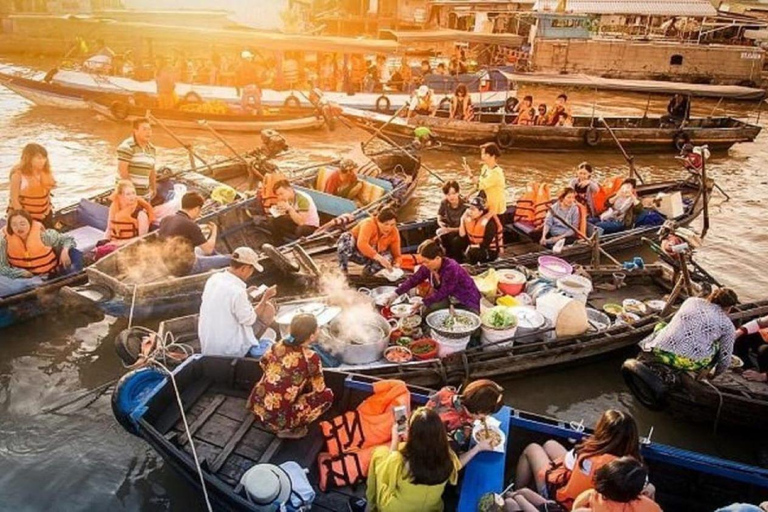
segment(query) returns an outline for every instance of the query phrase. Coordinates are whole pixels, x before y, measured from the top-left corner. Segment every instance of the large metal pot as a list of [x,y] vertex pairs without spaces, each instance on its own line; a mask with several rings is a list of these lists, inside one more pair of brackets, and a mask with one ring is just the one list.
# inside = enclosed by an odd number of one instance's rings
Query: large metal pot
[[[378,315],[371,320],[365,323],[363,327],[370,330],[370,336],[365,336],[366,339],[354,340],[350,340],[345,343],[340,356],[343,362],[347,364],[366,364],[375,362],[381,359],[383,352],[387,348],[392,327],[391,323],[379,315]],[[334,319],[325,330],[325,335],[337,338],[341,328],[340,319]]]
[[358,292],[365,295],[370,296],[376,306],[382,307],[388,304],[383,300],[386,299],[388,295],[394,293],[397,287],[393,286],[381,286],[371,289],[362,287],[358,289]]

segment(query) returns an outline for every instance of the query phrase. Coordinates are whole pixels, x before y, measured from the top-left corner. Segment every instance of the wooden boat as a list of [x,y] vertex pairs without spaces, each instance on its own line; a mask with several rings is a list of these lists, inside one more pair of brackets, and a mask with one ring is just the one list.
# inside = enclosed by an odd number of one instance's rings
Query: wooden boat
[[[317,494],[312,509],[346,511],[348,498],[365,496],[365,484],[319,491],[317,457],[326,448],[317,423],[310,425],[308,436],[298,440],[281,440],[268,431],[246,407],[249,392],[263,373],[257,360],[198,356],[191,358],[173,372],[173,381],[158,370],[146,368],[125,375],[111,397],[114,416],[127,431],[144,439],[185,480],[198,489],[203,479],[212,507],[217,510],[257,510],[238,483],[244,473],[257,463],[279,464],[292,461],[309,470],[308,477]],[[664,445],[642,439],[641,451],[656,491],[656,500],[664,510],[709,511],[736,501],[758,503],[768,498],[768,470]],[[504,406],[495,416],[506,436],[503,454],[492,452],[478,454],[462,471],[463,478],[457,488],[448,488],[443,500],[447,511],[476,512],[481,495],[488,492],[501,493],[513,476],[510,472],[528,443],[556,439],[568,447],[591,432],[574,423],[529,413]],[[376,379],[332,370],[324,370],[325,383],[334,392],[334,403],[321,419],[328,419],[352,410],[372,393]],[[409,385],[412,410],[426,403],[430,390]],[[188,440],[177,399],[185,413],[190,435]],[[193,446],[200,462],[199,473],[192,454]]]
[[[113,191],[109,190],[54,212],[54,224],[58,230],[67,233],[77,241],[77,249],[85,254],[95,248],[97,242],[103,239],[107,228],[108,210]],[[9,326],[39,316],[58,304],[57,294],[63,288],[79,284],[86,280],[86,270],[66,276],[45,281],[39,286],[5,297],[0,297],[0,328]],[[174,183],[185,187],[189,190],[197,190],[207,198],[213,189],[220,184],[200,174],[189,171],[173,176]],[[220,207],[214,203],[208,203],[205,208],[200,222],[209,222],[226,213],[228,207]],[[229,165],[225,163],[214,168],[222,172]],[[240,195],[238,201],[247,202],[251,200]]]
[[[311,196],[317,207],[323,229],[299,241],[286,244],[277,249],[264,245],[272,241],[269,225],[269,213],[264,211],[259,199],[254,205],[232,211],[230,215],[218,218],[219,229],[216,250],[222,254],[228,254],[238,246],[248,246],[264,250],[262,260],[265,271],[254,278],[272,283],[289,278],[286,274],[302,272],[315,273],[310,256],[319,253],[335,250],[335,243],[342,230],[368,215],[373,209],[386,206],[399,207],[410,198],[419,180],[420,162],[418,157],[400,150],[386,150],[372,156],[369,171],[379,175],[359,175],[365,183],[361,196],[371,199],[368,204],[358,207],[353,201],[324,193],[318,185],[328,176],[329,168],[317,169],[292,181],[295,187]],[[103,310],[115,316],[131,316],[141,318],[150,316],[180,314],[197,310],[204,285],[211,272],[174,278],[151,254],[147,257],[158,264],[149,266],[145,272],[136,272],[132,267],[137,264],[136,255],[141,260],[147,246],[157,245],[158,235],[151,232],[140,244],[129,244],[102,259],[87,270],[89,284],[66,290],[71,294],[88,298]],[[247,180],[243,165],[214,174],[213,177],[237,188]]]
[[[415,127],[426,126],[431,130],[432,134],[444,148],[474,150],[484,143],[495,142],[504,150],[523,149],[530,151],[562,151],[611,150],[615,148],[615,143],[610,133],[597,118],[586,116],[573,116],[574,127],[533,126],[514,125],[515,114],[483,112],[477,115],[475,121],[450,120],[442,117],[414,116],[409,120],[398,118],[390,121],[390,116],[380,113],[342,107],[342,114],[363,129],[374,132],[383,127],[382,133],[398,142],[412,141]],[[640,117],[605,117],[604,119],[625,149],[639,152],[678,151],[687,140],[692,140],[698,145],[708,145],[711,150],[725,150],[737,143],[754,141],[762,128],[730,117],[691,118],[682,128],[661,125],[660,118]]]
[[[656,360],[650,354],[642,354],[636,359],[629,359],[622,365],[622,374],[629,388],[640,403],[652,410],[664,410],[687,421],[704,422],[763,431],[768,427],[768,384],[746,380],[739,369],[733,368],[714,378],[703,380],[693,373],[676,370]],[[728,316],[738,325],[768,314],[768,299],[750,307],[740,306]]]
[[[315,107],[275,108],[266,108],[262,114],[258,115],[243,113],[242,109],[219,104],[220,113],[203,110],[188,110],[183,107],[178,109],[164,109],[150,108],[138,105],[131,105],[122,100],[92,102],[91,106],[94,111],[114,121],[129,122],[145,117],[149,113],[171,129],[206,130],[201,121],[218,131],[249,133],[259,133],[264,130],[292,131],[316,129],[326,125],[331,129],[335,126],[333,119]],[[186,108],[194,107],[197,105],[190,105]]]

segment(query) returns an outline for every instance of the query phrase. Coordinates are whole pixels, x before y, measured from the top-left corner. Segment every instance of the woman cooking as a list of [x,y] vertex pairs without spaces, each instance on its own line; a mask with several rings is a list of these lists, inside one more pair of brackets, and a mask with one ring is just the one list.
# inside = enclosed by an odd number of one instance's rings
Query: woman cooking
[[460,308],[479,313],[481,296],[471,276],[455,260],[445,257],[443,250],[436,241],[429,240],[419,245],[418,252],[422,259],[422,263],[418,270],[396,289],[391,299],[407,292],[424,282],[428,282],[431,287],[431,291],[424,300],[424,305],[429,312],[447,308],[453,303]]

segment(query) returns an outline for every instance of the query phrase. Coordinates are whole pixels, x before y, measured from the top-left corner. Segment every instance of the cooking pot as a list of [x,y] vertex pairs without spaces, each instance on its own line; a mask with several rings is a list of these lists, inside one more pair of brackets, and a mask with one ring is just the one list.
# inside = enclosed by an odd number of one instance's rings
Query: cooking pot
[[301,302],[299,303],[290,303],[281,305],[276,315],[275,320],[279,327],[281,337],[287,337],[290,333],[290,326],[291,322],[296,315],[305,313],[314,315],[317,320],[319,328],[332,321],[341,312],[341,308],[334,306],[330,306],[322,302]]
[[[347,364],[367,364],[380,360],[384,351],[387,347],[389,343],[389,338],[393,325],[394,321],[391,323],[378,314],[372,320],[364,323],[365,328],[370,330],[370,339],[366,340],[356,340],[346,341],[343,346],[340,356],[341,360]],[[333,319],[323,331],[322,335],[337,338],[341,327],[339,319]]]
[[367,295],[372,299],[376,306],[382,307],[387,305],[385,299],[390,295],[395,293],[396,287],[394,286],[381,286],[371,289],[362,287],[357,290],[362,294]]

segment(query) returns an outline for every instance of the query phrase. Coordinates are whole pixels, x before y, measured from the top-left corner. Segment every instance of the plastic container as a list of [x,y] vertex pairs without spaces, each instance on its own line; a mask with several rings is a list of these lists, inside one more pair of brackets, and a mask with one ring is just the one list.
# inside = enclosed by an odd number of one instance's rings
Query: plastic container
[[575,299],[586,305],[590,293],[592,292],[593,288],[591,280],[585,277],[577,275],[570,275],[566,277],[558,279],[557,283],[557,287],[562,293]]
[[432,330],[432,336],[438,344],[438,357],[442,358],[457,352],[465,350],[471,338],[471,334],[461,338],[450,338],[444,337]]
[[498,289],[503,295],[515,296],[522,292],[525,286],[527,280],[525,275],[523,273],[513,269],[504,269],[496,271],[499,278]]
[[448,308],[430,313],[426,318],[426,322],[431,331],[431,335],[439,343],[438,356],[442,358],[455,352],[464,350],[469,342],[472,334],[481,324],[480,317],[474,313],[462,310],[456,310],[454,315],[471,318],[471,324],[460,329],[448,330],[442,327],[444,321],[450,314]]
[[538,270],[539,274],[546,278],[556,280],[565,277],[573,273],[573,267],[566,261],[560,258],[552,256],[542,256],[538,258]]
[[[438,357],[438,352],[439,346],[435,339],[429,338],[421,338],[411,343],[410,348],[414,359],[419,360],[428,360]],[[420,352],[417,347],[425,347],[423,346],[429,347],[429,351]]]
[[[498,328],[492,327],[483,323],[481,327],[481,336],[480,340],[482,345],[489,345],[489,350],[507,349],[512,347],[514,343],[514,338],[517,328],[517,320],[515,315],[515,321],[511,326],[503,328]],[[514,314],[511,307],[496,306],[508,310],[513,316]]]
[[543,335],[536,335],[535,333],[542,331],[547,327],[547,319],[540,313],[530,306],[519,306],[511,308],[517,319],[517,329],[515,335],[515,343],[522,344],[529,343],[542,340]]

